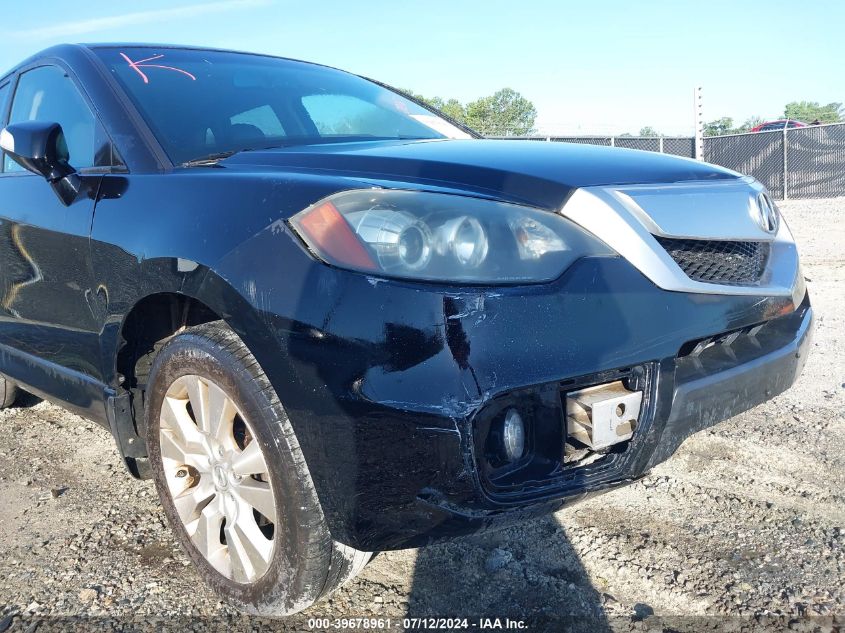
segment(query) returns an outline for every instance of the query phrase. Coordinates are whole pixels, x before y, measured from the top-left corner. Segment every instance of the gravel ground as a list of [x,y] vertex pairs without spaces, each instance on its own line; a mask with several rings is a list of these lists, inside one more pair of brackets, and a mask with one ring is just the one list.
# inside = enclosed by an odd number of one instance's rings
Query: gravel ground
[[[845,622],[845,458],[839,441],[845,436],[845,254],[845,199],[784,203],[783,211],[798,240],[817,316],[814,347],[804,374],[792,390],[770,402],[689,439],[673,458],[641,481],[520,527],[418,550],[382,553],[357,578],[331,598],[299,616],[271,625],[277,629],[308,630],[308,618],[442,616],[461,615],[527,619],[534,629],[552,628],[548,618],[572,617],[568,625],[594,630],[691,630],[782,626],[800,630],[838,630]],[[123,472],[108,432],[57,407],[31,398],[0,414],[0,534],[0,631],[63,628],[73,623],[88,627],[193,628],[251,630],[266,625],[222,605],[203,585],[170,534],[151,482],[136,482]]]

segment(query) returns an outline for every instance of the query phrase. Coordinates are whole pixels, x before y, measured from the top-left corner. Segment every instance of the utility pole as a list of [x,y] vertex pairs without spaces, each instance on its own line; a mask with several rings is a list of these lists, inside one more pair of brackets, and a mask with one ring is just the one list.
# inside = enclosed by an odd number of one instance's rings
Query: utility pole
[[703,143],[703,139],[704,127],[702,109],[702,88],[699,86],[694,88],[694,103],[695,149],[695,160],[704,160]]

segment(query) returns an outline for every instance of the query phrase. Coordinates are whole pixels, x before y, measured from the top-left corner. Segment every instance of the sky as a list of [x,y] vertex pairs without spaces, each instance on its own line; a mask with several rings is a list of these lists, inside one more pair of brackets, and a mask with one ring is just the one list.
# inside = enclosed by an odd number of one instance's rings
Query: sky
[[135,3],[94,0],[71,4],[55,1],[9,3],[0,26],[0,73],[49,45],[68,42],[147,42],[196,45],[252,51],[314,61],[348,70],[424,95],[470,101],[509,86],[531,100],[539,111],[535,127],[542,134],[603,134],[636,133],[646,124],[665,134],[693,134],[693,89],[701,85],[704,120],[729,116],[739,123],[750,117],[778,118],[789,101],[845,102],[845,3],[841,0],[806,0],[802,2],[775,0],[598,0],[571,2],[564,0],[428,0],[421,2],[374,0],[147,0]]

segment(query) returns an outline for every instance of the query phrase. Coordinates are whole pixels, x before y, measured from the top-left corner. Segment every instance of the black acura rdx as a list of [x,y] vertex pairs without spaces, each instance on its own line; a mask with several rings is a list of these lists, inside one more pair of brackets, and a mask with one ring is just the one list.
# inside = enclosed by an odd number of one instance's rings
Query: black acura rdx
[[357,573],[376,550],[410,547],[547,513],[588,494],[636,479],[673,453],[686,436],[777,395],[792,384],[805,362],[813,318],[793,237],[764,188],[753,179],[697,161],[620,149],[484,139],[429,108],[376,82],[323,66],[280,58],[213,50],[141,45],[65,46],[45,50],[0,78],[3,159],[0,186],[0,405],[11,405],[18,386],[109,427],[128,468],[136,477],[154,477],[165,512],[202,577],[227,600],[250,612],[281,616],[307,607]]

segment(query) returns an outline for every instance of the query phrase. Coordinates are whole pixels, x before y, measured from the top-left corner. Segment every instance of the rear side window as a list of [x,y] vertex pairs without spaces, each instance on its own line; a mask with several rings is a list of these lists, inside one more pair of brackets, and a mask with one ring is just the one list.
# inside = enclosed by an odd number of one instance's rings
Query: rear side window
[[[57,66],[42,66],[29,71],[20,76],[14,96],[8,123],[31,121],[58,122],[62,127],[67,145],[69,163],[77,169],[111,165],[111,146],[96,118],[69,76]],[[24,169],[9,158],[4,157],[4,168],[7,173]]]

